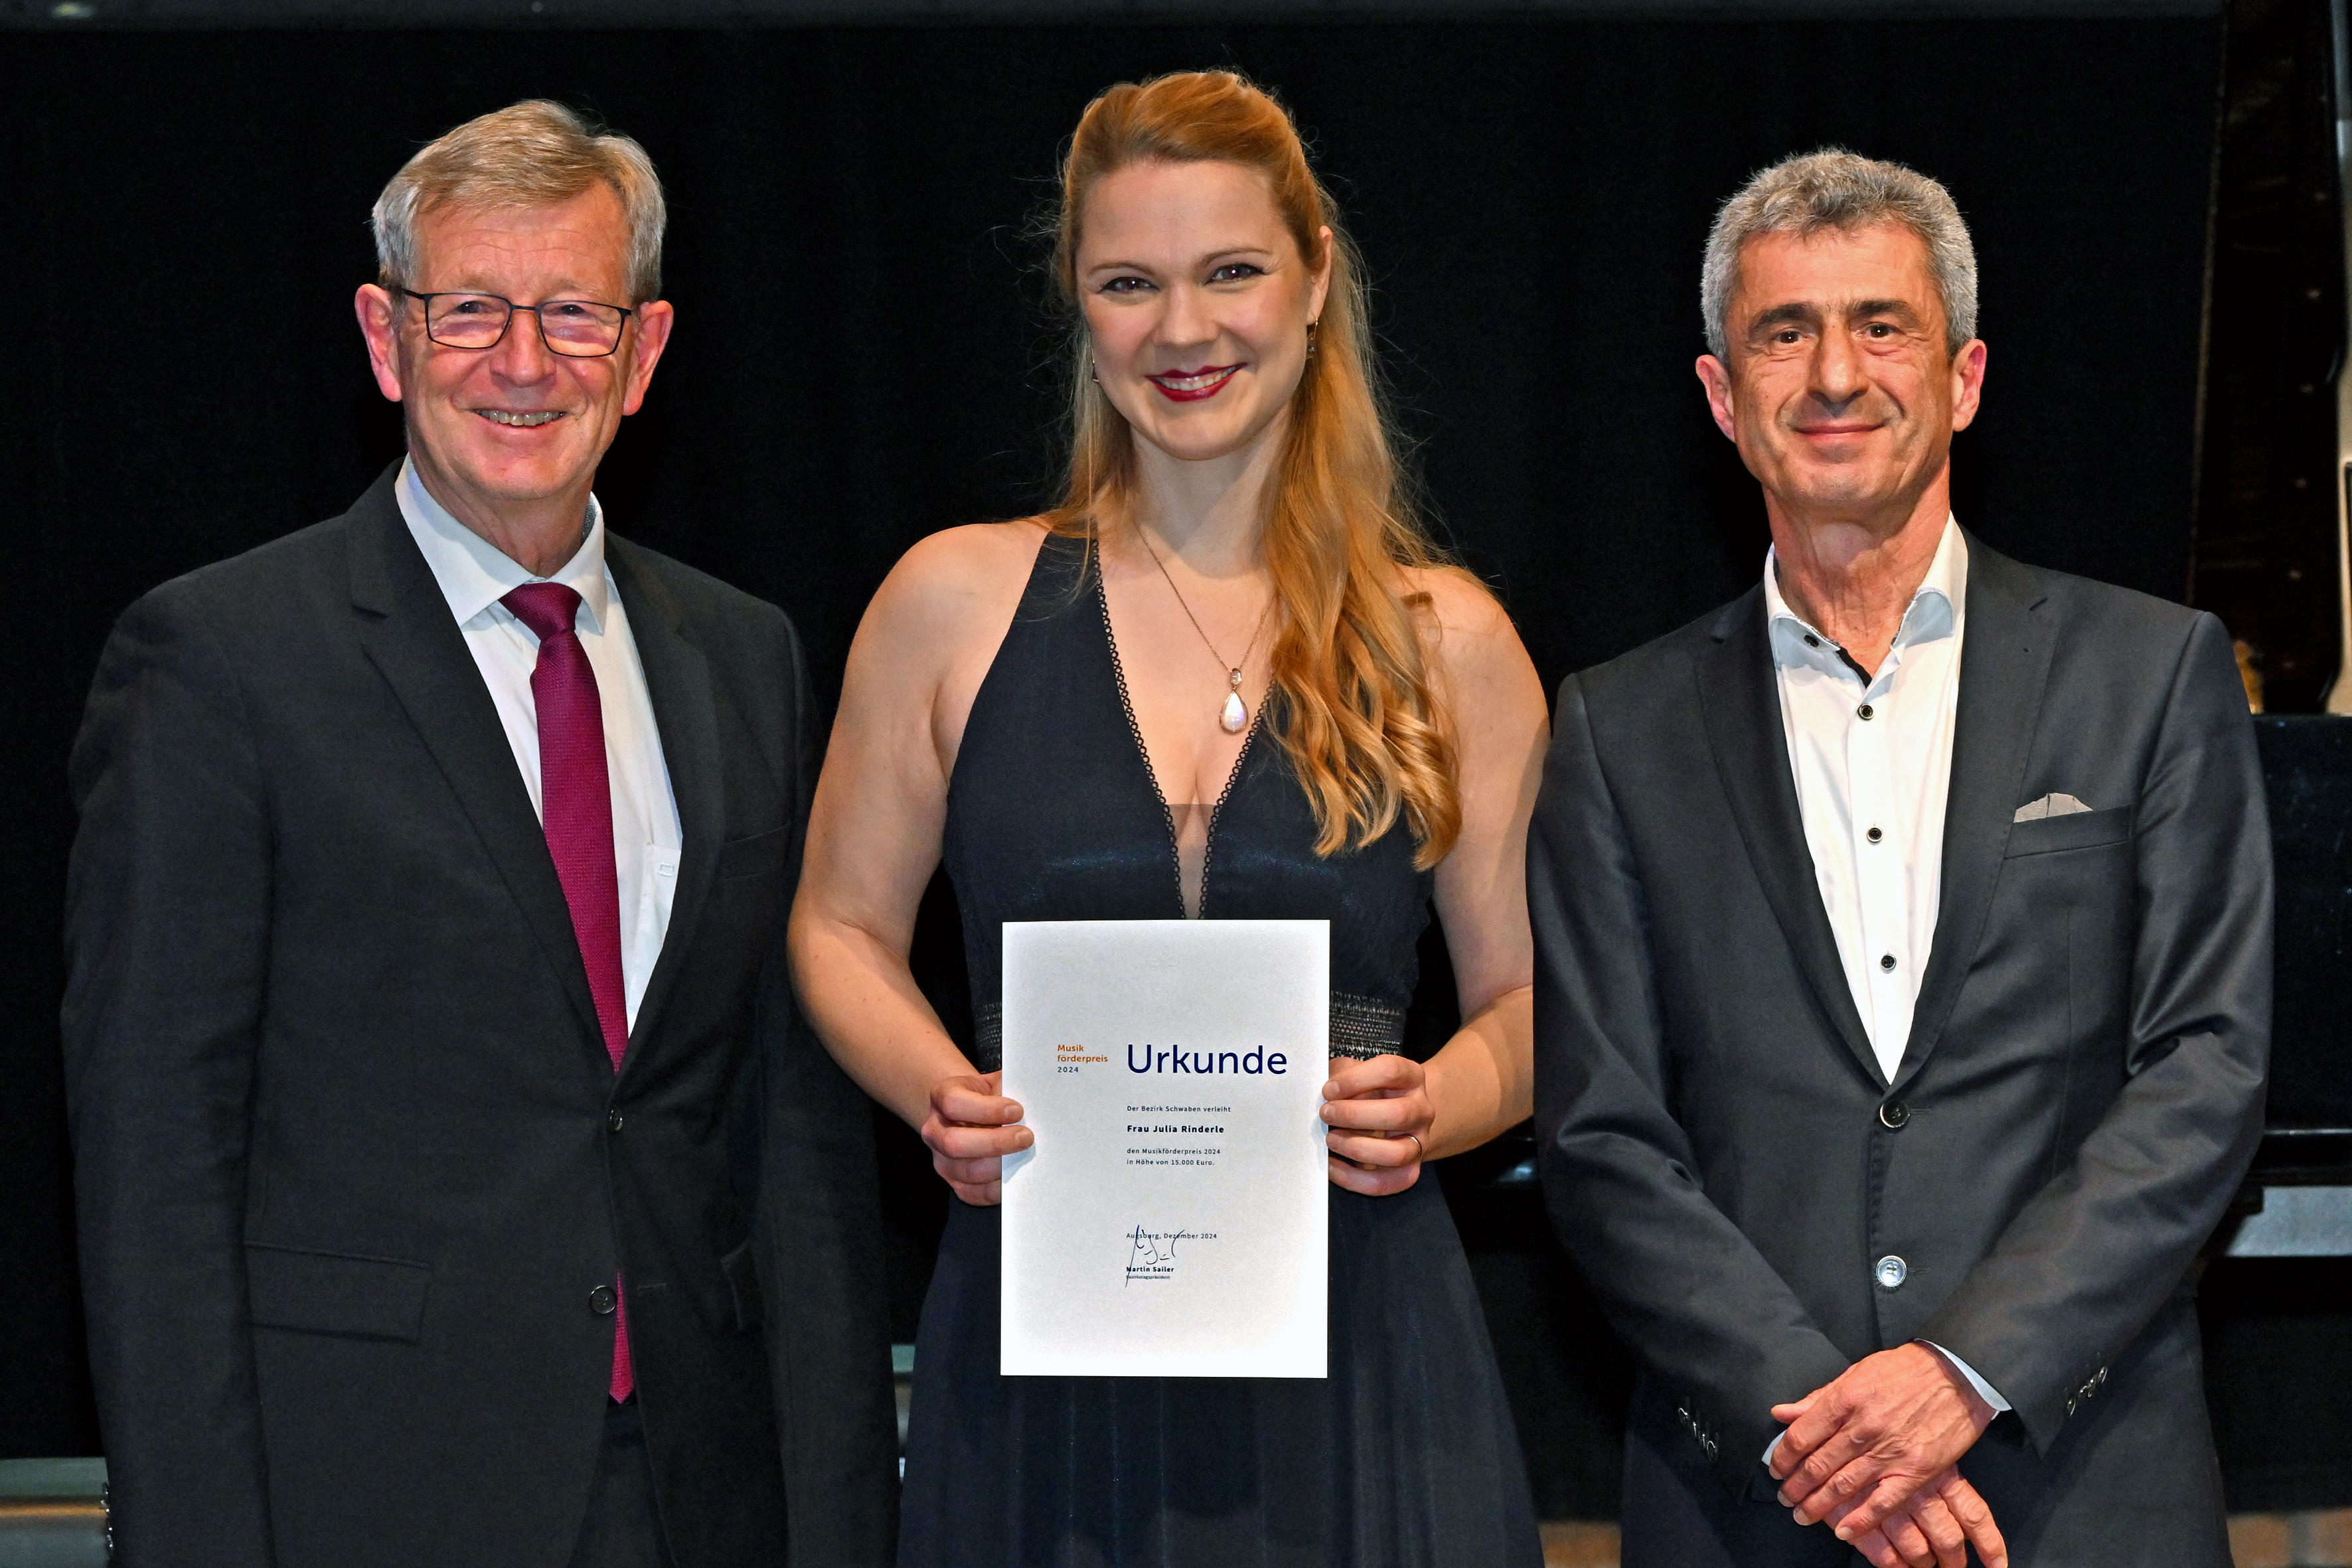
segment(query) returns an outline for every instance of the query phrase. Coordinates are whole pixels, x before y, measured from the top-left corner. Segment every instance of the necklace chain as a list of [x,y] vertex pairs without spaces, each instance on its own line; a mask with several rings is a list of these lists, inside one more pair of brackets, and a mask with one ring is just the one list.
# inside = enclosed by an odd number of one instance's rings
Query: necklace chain
[[[1230,689],[1229,702],[1238,702],[1244,668],[1272,609],[1273,596],[1269,595],[1254,626],[1240,665],[1228,664],[1208,636],[1150,541],[1145,530],[1139,524],[1136,528],[1137,536],[1202,642],[1219,664],[1228,671]],[[1228,731],[1235,731],[1238,727],[1229,723],[1223,723]]]

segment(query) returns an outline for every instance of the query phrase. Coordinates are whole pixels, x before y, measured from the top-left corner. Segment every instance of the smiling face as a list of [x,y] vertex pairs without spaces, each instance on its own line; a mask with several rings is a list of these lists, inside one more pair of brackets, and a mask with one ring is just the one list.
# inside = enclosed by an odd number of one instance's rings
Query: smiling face
[[426,337],[422,302],[371,286],[360,290],[359,310],[376,378],[385,396],[404,404],[410,453],[433,493],[478,531],[499,518],[557,508],[576,518],[621,418],[639,408],[672,323],[669,305],[634,301],[628,287],[628,230],[620,197],[602,184],[559,205],[478,210],[443,206],[421,215],[416,226],[417,276],[407,282],[419,292],[469,291],[499,295],[522,306],[565,299],[636,306],[612,356],[568,358],[549,352],[534,316],[517,311],[499,344],[485,351],[446,347]]
[[1151,163],[1132,164],[1100,179],[1087,195],[1075,266],[1097,378],[1106,394],[1140,438],[1177,459],[1213,460],[1254,447],[1282,418],[1307,364],[1308,324],[1320,314],[1328,284],[1328,230],[1322,230],[1316,265],[1301,255],[1262,175],[1236,163]]
[[1897,527],[1946,477],[1952,436],[1973,420],[1981,387],[1986,345],[1976,340],[1949,352],[1944,314],[1924,243],[1906,226],[1882,223],[1852,233],[1827,229],[1806,238],[1786,232],[1761,236],[1745,245],[1727,321],[1729,364],[1707,355],[1698,364],[1718,426],[1732,438],[1777,510],[1799,521],[1843,519]]

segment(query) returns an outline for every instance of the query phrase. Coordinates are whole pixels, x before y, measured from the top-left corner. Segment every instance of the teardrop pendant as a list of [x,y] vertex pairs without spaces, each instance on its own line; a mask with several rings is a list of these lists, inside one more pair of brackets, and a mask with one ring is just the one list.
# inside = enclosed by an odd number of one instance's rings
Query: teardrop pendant
[[1239,734],[1248,724],[1248,711],[1236,689],[1228,693],[1221,710],[1219,721],[1223,731],[1230,734]]

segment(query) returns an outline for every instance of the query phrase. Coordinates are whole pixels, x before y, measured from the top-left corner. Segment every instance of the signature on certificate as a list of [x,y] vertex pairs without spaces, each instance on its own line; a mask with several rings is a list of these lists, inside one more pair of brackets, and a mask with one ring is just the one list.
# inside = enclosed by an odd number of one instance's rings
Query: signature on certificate
[[1179,1242],[1199,1238],[1197,1233],[1181,1229],[1153,1230],[1139,1223],[1128,1235],[1129,1248],[1126,1267],[1126,1278],[1130,1283],[1138,1279],[1163,1279],[1172,1278],[1175,1272]]

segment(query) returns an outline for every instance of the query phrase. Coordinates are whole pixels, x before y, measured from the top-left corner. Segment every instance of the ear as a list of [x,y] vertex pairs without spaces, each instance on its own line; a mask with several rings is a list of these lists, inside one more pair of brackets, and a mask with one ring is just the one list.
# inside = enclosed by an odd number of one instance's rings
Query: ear
[[634,415],[642,405],[656,364],[666,349],[674,323],[674,307],[667,300],[654,300],[638,306],[635,319],[635,342],[630,352],[626,391],[623,406],[624,415]]
[[1975,339],[1965,344],[1955,357],[1951,366],[1953,403],[1952,428],[1955,433],[1965,429],[1971,424],[1979,405],[1986,365],[1987,345],[1982,339]]
[[1334,255],[1334,237],[1328,226],[1318,229],[1318,254],[1314,271],[1314,279],[1310,292],[1308,316],[1310,320],[1318,320],[1322,313],[1331,278]]
[[375,284],[362,285],[353,300],[358,323],[367,347],[373,374],[383,395],[389,401],[401,402],[404,395],[399,362],[399,318],[405,299],[397,299]]
[[1738,441],[1735,414],[1735,396],[1732,374],[1727,364],[1714,354],[1705,354],[1696,361],[1696,371],[1705,388],[1711,414],[1720,431],[1727,438]]

